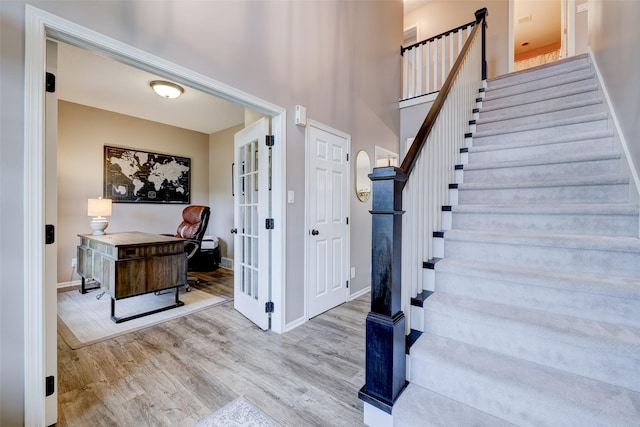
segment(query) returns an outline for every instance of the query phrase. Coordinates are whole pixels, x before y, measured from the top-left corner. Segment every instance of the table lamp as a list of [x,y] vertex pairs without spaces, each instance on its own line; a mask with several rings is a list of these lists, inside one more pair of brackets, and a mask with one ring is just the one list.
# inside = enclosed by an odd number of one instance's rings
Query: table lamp
[[93,235],[103,235],[105,234],[104,230],[108,227],[108,221],[104,216],[111,216],[112,212],[112,200],[100,197],[96,199],[88,199],[87,215],[94,218],[91,220],[90,225],[93,230]]

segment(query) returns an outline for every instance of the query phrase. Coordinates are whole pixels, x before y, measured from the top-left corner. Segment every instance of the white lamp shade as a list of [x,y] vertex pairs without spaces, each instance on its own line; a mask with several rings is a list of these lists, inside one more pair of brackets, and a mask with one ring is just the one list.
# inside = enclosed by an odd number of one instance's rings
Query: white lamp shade
[[112,200],[110,199],[96,198],[98,199],[88,199],[87,212],[87,216],[97,217],[112,216]]

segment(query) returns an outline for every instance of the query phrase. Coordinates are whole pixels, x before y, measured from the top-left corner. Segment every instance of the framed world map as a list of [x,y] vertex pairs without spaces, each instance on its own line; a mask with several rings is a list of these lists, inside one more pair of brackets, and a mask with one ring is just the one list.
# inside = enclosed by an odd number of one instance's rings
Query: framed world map
[[104,198],[110,198],[115,203],[149,203],[190,204],[190,159],[185,157],[155,153],[130,148],[114,147],[104,145]]

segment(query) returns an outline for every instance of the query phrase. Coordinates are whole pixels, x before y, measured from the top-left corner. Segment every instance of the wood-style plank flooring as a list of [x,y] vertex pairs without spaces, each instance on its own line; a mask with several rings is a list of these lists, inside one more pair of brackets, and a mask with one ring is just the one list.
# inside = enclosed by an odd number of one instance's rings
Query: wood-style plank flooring
[[[242,394],[283,426],[362,426],[363,406],[356,394],[364,383],[365,347],[364,331],[366,313],[370,310],[368,294],[319,316],[285,334],[263,332],[233,308],[233,301],[218,306],[76,350],[71,350],[59,336],[58,342],[59,390],[59,426],[191,426]],[[196,274],[202,281],[198,288],[212,293],[229,296],[233,295],[233,275],[226,270],[220,269],[214,272]]]

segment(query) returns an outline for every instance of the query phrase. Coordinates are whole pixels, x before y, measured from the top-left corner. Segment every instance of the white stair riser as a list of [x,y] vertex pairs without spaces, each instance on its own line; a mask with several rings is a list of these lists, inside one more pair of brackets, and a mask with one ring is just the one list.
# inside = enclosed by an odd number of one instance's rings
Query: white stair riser
[[512,105],[516,107],[521,104],[524,104],[554,97],[558,93],[569,91],[578,91],[583,89],[591,80],[580,80],[564,84],[557,85],[536,91],[535,92],[515,93],[511,95],[497,96],[497,94],[492,93],[483,100],[483,107],[491,108],[491,107],[499,105]]
[[557,94],[550,98],[515,106],[509,103],[502,105],[496,105],[489,107],[484,106],[478,118],[479,122],[486,122],[505,119],[505,118],[522,117],[533,113],[536,114],[542,111],[553,111],[564,108],[569,104],[596,100],[600,100],[599,94],[596,87],[594,86],[583,90],[571,92],[571,95],[561,96]]
[[566,234],[637,237],[639,220],[637,215],[609,215],[582,214],[578,213],[570,214],[496,213],[474,213],[468,212],[460,213],[453,211],[452,216],[452,224],[450,229],[471,230],[538,233],[551,234]]
[[509,147],[505,145],[504,148],[498,146],[496,150],[478,151],[470,150],[468,154],[468,164],[472,164],[488,162],[509,161],[521,160],[535,158],[550,158],[582,152],[608,152],[614,148],[613,138],[601,138],[597,139],[584,140],[565,142],[553,144],[545,144]]
[[500,144],[524,141],[534,141],[557,137],[565,135],[570,135],[592,131],[599,131],[606,130],[608,126],[608,119],[592,120],[591,119],[580,122],[550,127],[538,127],[531,129],[526,129],[510,131],[496,131],[500,133],[494,133],[488,134],[487,132],[481,133],[479,132],[473,135],[473,145],[478,146]]
[[467,271],[459,273],[435,271],[437,283],[437,292],[444,292],[465,297],[470,297],[523,308],[537,310],[543,308],[547,312],[604,322],[635,327],[640,327],[640,317],[632,315],[640,311],[640,299],[635,299],[606,295],[607,290],[603,289],[601,294],[585,292],[579,283],[566,284],[567,288],[572,285],[573,289],[560,289],[551,287],[560,283],[551,283],[546,286],[522,283],[519,277],[517,282],[505,277],[503,281],[492,277],[480,277],[474,276],[474,271]]
[[[466,313],[452,310],[448,307],[437,307],[441,310],[435,311],[425,304],[425,331],[429,333],[463,342],[503,354],[609,383],[634,390],[640,389],[640,360],[601,351],[599,348],[589,348],[589,342],[579,340],[569,343],[562,340],[562,335],[529,325],[504,322],[474,313]],[[522,336],[527,336],[526,344],[521,341]]]
[[557,187],[551,187],[492,189],[465,189],[462,184],[457,192],[459,204],[545,204],[553,203],[566,204],[573,203],[577,204],[584,203],[625,203],[628,199],[628,184],[609,184],[605,185],[592,185]]
[[586,105],[568,109],[564,109],[550,112],[546,109],[542,111],[532,111],[531,114],[525,117],[521,117],[491,121],[486,123],[479,120],[476,126],[476,131],[481,132],[489,130],[508,129],[515,127],[523,126],[533,124],[544,124],[554,120],[569,118],[589,114],[599,113],[603,111],[603,106],[600,102],[594,104]]
[[615,252],[600,250],[583,249],[543,246],[530,246],[525,243],[516,245],[499,242],[483,241],[463,241],[447,239],[445,234],[444,243],[444,255],[449,258],[474,260],[479,261],[489,258],[505,265],[521,266],[531,268],[551,269],[560,271],[590,273],[605,275],[615,272],[616,276],[633,278],[640,277],[640,252]]

